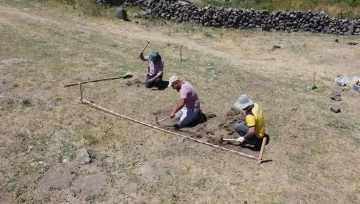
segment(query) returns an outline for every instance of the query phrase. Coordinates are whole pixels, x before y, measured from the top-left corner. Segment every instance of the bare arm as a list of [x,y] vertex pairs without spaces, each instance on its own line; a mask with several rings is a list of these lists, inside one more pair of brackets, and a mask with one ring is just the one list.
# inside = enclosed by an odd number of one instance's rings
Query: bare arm
[[140,59],[143,61],[147,61],[147,58],[145,58],[142,51],[140,54]]
[[184,107],[186,99],[182,98],[181,98],[179,103],[178,104],[173,110],[170,115],[170,118],[174,118],[175,117],[175,113],[182,109]]
[[253,136],[255,135],[255,129],[256,131],[255,127],[249,127],[249,129],[247,133],[243,136],[244,138],[244,139],[248,140]]

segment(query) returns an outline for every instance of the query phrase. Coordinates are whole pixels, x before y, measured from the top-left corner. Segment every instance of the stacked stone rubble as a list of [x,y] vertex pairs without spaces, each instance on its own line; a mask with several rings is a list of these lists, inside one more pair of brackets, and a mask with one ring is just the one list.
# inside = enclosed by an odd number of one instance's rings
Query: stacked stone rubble
[[268,31],[272,30],[293,32],[304,31],[315,33],[325,33],[343,35],[360,35],[360,20],[336,19],[332,18],[324,12],[316,12],[308,11],[304,12],[300,11],[289,11],[291,12],[279,11],[270,13],[269,11],[265,10],[243,9],[238,9],[208,6],[204,8],[201,8],[195,5],[184,1],[170,0],[124,0],[125,2],[118,0],[106,1],[106,2],[116,6],[115,2],[120,2],[124,4],[124,6],[137,6],[141,8],[146,15],[175,21],[181,23],[189,23],[200,24],[204,26],[245,29],[254,29],[256,28]]

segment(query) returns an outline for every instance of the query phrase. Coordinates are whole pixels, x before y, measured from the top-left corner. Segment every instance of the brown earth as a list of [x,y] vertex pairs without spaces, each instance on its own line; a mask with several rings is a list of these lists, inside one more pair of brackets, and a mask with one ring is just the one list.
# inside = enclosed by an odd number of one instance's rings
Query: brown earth
[[[8,59],[23,59],[22,63],[6,64],[0,63],[0,81],[13,86],[0,94],[0,149],[0,202],[13,203],[157,203],[359,203],[359,169],[355,164],[360,162],[359,133],[360,121],[359,93],[351,90],[341,92],[342,101],[333,101],[328,97],[334,91],[342,91],[333,83],[337,75],[359,76],[360,47],[346,45],[350,41],[358,41],[354,36],[337,36],[339,43],[333,43],[334,36],[303,33],[278,33],[207,28],[155,20],[138,19],[139,23],[125,22],[112,18],[113,9],[101,10],[107,14],[98,18],[88,16],[70,6],[59,5],[54,1],[18,1],[2,0],[0,4],[0,61]],[[64,84],[93,79],[112,77],[128,71],[134,74],[134,79],[122,79],[83,85],[83,97],[116,112],[147,123],[155,125],[154,112],[160,109],[170,110],[178,101],[178,93],[170,89],[155,91],[145,89],[142,83],[146,72],[146,63],[137,59],[147,40],[152,42],[145,52],[160,51],[165,63],[165,80],[172,75],[177,75],[193,84],[199,95],[203,111],[208,117],[208,122],[200,124],[195,127],[182,129],[184,135],[192,135],[196,139],[218,143],[221,138],[236,138],[237,134],[232,132],[234,122],[243,120],[227,113],[241,93],[246,93],[264,109],[267,130],[272,140],[265,152],[265,158],[274,160],[259,166],[254,161],[173,135],[158,131],[103,112],[79,103],[79,87],[64,88]],[[77,164],[76,151],[83,148],[87,149],[94,162],[84,165]],[[312,90],[305,88],[311,84],[314,71],[317,72],[315,84],[319,88]],[[232,144],[221,145],[244,152],[248,150]],[[335,114],[328,109],[333,105],[339,106],[342,112]],[[183,46],[183,61],[179,60],[179,45]],[[282,48],[270,51],[274,45],[278,45]],[[170,113],[165,110],[164,117]]]

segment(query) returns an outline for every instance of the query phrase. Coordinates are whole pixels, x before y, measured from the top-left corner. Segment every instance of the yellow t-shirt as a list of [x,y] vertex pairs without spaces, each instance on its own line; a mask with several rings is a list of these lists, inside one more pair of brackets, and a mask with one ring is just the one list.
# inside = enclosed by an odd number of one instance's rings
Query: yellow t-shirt
[[265,134],[265,125],[264,116],[263,112],[257,103],[254,103],[254,105],[252,109],[248,112],[245,118],[246,125],[249,127],[255,127],[255,134],[258,138],[262,138]]

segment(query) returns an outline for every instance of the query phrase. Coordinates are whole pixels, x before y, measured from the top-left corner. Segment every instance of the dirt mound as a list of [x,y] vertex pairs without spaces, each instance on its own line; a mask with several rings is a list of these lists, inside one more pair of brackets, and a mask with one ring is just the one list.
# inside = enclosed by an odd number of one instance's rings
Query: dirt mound
[[134,80],[130,80],[126,82],[126,86],[135,86],[139,87],[144,84],[143,83],[141,80],[137,79],[132,79]]
[[218,116],[214,113],[208,112],[210,113],[206,113],[205,116],[209,119],[217,117]]
[[245,115],[240,111],[235,108],[231,108],[226,114],[225,120],[220,123],[218,127],[221,129],[222,129],[226,130],[228,135],[232,135],[235,133],[234,128],[234,126],[238,123],[243,122],[245,118]]
[[208,118],[207,122],[199,124],[193,127],[189,128],[183,128],[179,130],[173,125],[177,122],[170,119],[159,122],[159,124],[156,124],[156,120],[159,120],[167,117],[171,110],[161,109],[153,113],[154,117],[154,123],[158,126],[165,129],[183,134],[194,138],[201,139],[207,142],[218,145],[226,145],[229,143],[222,141],[222,137],[227,138],[223,135],[234,135],[233,138],[237,138],[234,131],[234,125],[243,121],[244,121],[244,114],[240,111],[235,108],[231,108],[223,115],[218,116],[214,113],[209,112],[205,112],[204,115]]

